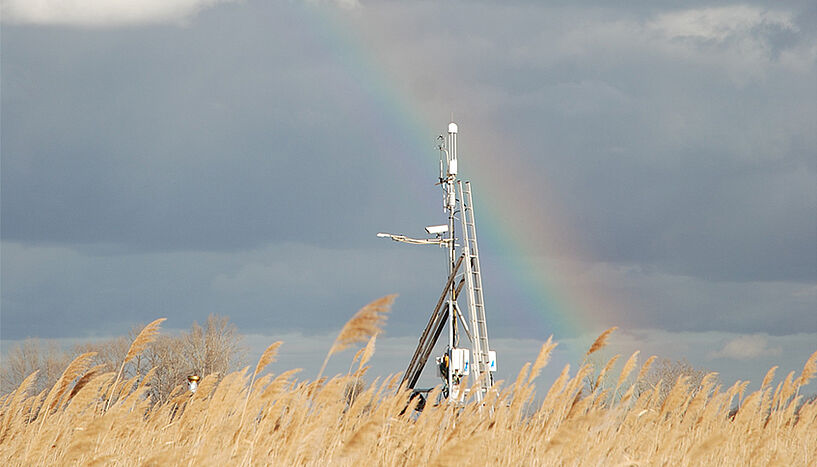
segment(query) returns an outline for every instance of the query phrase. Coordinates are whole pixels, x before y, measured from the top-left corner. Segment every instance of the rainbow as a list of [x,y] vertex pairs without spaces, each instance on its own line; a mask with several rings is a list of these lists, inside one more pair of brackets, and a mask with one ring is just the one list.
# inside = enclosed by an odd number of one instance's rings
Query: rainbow
[[[474,180],[475,196],[479,196],[475,210],[482,245],[499,245],[501,260],[484,268],[486,277],[512,293],[511,303],[502,303],[502,312],[525,329],[533,329],[544,338],[551,333],[558,339],[596,333],[609,326],[623,324],[626,307],[622,298],[605,291],[572,285],[562,279],[581,275],[576,259],[588,258],[574,243],[568,219],[553,202],[555,195],[533,200],[526,193],[537,192],[548,186],[542,167],[526,167],[512,157],[502,157],[516,149],[507,141],[501,142],[489,122],[460,120],[461,142],[468,141],[468,147],[480,149],[468,153],[462,151],[464,171]],[[439,154],[434,150],[433,136],[443,131],[448,121],[429,122],[411,98],[410,90],[401,89],[399,83],[378,60],[377,44],[367,44],[353,33],[332,8],[307,2],[294,2],[305,24],[314,26],[318,40],[335,54],[351,80],[371,97],[372,113],[361,125],[375,126],[381,137],[388,138],[390,151],[395,157],[387,161],[410,180],[429,180],[436,175]],[[489,310],[496,309],[488,293],[485,297]],[[530,254],[549,249],[547,256]],[[432,211],[440,208],[436,204],[427,206]],[[422,189],[427,190],[429,184],[422,183]]]

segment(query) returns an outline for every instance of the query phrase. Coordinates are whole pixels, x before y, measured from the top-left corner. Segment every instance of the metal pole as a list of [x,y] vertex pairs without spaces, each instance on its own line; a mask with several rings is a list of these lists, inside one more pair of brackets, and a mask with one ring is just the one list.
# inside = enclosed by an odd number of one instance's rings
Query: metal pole
[[[448,140],[447,145],[448,153],[446,174],[448,195],[447,204],[449,219],[449,231],[450,235],[449,250],[449,272],[453,266],[456,256],[456,245],[455,212],[457,206],[455,181],[458,169],[457,152],[457,126],[452,121],[448,128]],[[449,397],[459,399],[459,390],[454,391],[453,359],[453,349],[457,348],[459,343],[457,316],[455,309],[456,294],[454,284],[451,284],[449,303],[449,350],[452,354],[450,357],[448,377]]]

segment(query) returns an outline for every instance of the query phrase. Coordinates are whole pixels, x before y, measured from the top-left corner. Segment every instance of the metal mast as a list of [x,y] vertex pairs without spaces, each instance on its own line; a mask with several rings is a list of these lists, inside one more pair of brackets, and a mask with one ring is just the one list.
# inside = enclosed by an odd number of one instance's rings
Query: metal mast
[[[440,374],[445,382],[443,393],[451,401],[464,401],[468,387],[462,387],[466,377],[470,378],[469,386],[474,385],[477,389],[474,398],[480,402],[493,383],[492,373],[496,368],[495,354],[489,347],[473,206],[470,183],[458,179],[458,149],[457,144],[458,128],[455,122],[450,122],[446,136],[439,136],[440,163],[439,184],[442,188],[444,211],[447,215],[448,225],[429,226],[425,230],[430,234],[437,234],[435,239],[414,239],[399,235],[379,233],[379,237],[388,237],[398,241],[417,244],[436,244],[446,248],[448,278],[443,288],[442,293],[422,334],[402,380],[406,388],[413,389],[444,327],[448,327],[448,344],[444,354],[436,359]],[[460,294],[464,287],[466,292],[470,329],[457,303]],[[461,346],[460,330],[464,331],[471,344],[471,352]],[[458,216],[461,229],[460,239],[456,234]],[[459,272],[464,265],[464,272]]]

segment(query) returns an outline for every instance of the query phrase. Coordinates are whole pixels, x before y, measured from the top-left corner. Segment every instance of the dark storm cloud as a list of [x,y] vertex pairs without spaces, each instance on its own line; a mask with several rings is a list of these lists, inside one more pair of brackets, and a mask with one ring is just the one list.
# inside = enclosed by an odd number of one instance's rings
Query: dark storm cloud
[[359,308],[380,296],[397,292],[401,295],[390,316],[388,332],[392,335],[412,335],[418,332],[430,312],[426,291],[439,289],[438,276],[445,273],[439,251],[395,249],[365,252],[291,243],[240,252],[207,252],[189,251],[115,255],[87,255],[62,247],[34,247],[6,242],[2,253],[3,292],[2,339],[19,339],[33,336],[47,338],[74,336],[93,337],[127,332],[130,326],[149,322],[159,317],[168,317],[168,328],[186,328],[194,321],[202,322],[211,313],[225,316],[246,332],[272,334],[296,330],[306,334],[323,333],[338,329]]
[[[380,174],[390,164],[387,138],[393,135],[360,103],[368,100],[330,50],[284,15],[270,15],[256,21],[248,12],[206,18],[194,29],[156,27],[148,30],[75,30],[5,27],[3,110],[5,116],[3,131],[3,238],[12,241],[81,244],[116,244],[143,250],[247,248],[271,241],[315,241],[345,244],[360,238],[359,231],[377,231],[373,223],[394,219],[386,203],[377,202],[377,191],[385,188]],[[339,121],[371,121],[371,136],[348,132]],[[230,22],[240,22],[247,27],[220,33]],[[409,201],[412,196],[399,186],[390,191]],[[268,41],[268,29],[287,40]]]
[[[597,277],[573,278],[589,290],[611,289],[633,297],[626,326],[698,332],[817,332],[813,311],[817,298],[809,287],[817,278],[817,88],[815,84],[815,7],[806,3],[699,2],[680,8],[668,2],[630,2],[613,9],[605,2],[543,4],[531,2],[487,3],[469,9],[458,3],[371,2],[352,12],[340,10],[328,13],[364,52],[342,43],[301,4],[250,2],[203,10],[185,24],[100,29],[2,25],[2,338],[120,333],[131,323],[168,315],[180,328],[213,312],[230,315],[244,330],[317,332],[336,328],[361,304],[386,293],[401,292],[389,330],[395,335],[415,335],[439,292],[439,251],[408,249],[374,239],[373,233],[387,229],[416,235],[440,216],[433,166],[424,174],[407,171],[434,157],[415,153],[424,144],[408,137],[376,87],[379,72],[426,120],[445,119],[453,109],[463,118],[463,136],[472,120],[520,150],[509,155],[540,178],[575,229],[589,269],[601,268]],[[497,310],[527,301],[486,269],[486,302]],[[491,330],[499,336],[539,337],[551,331],[501,318]],[[480,245],[488,265],[506,252],[507,245],[486,238]],[[533,185],[530,198],[545,197]],[[426,145],[433,154],[433,132]]]

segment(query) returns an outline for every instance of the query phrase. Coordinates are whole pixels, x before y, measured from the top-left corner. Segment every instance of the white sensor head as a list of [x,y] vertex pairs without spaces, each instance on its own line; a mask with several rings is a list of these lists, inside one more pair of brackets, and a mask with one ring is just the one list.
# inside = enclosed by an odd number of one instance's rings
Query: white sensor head
[[424,229],[430,234],[436,234],[438,235],[449,231],[448,225],[442,224],[444,225],[438,225],[428,226]]
[[452,122],[451,122],[448,127],[448,133],[455,134],[458,132],[458,128],[456,123]]

